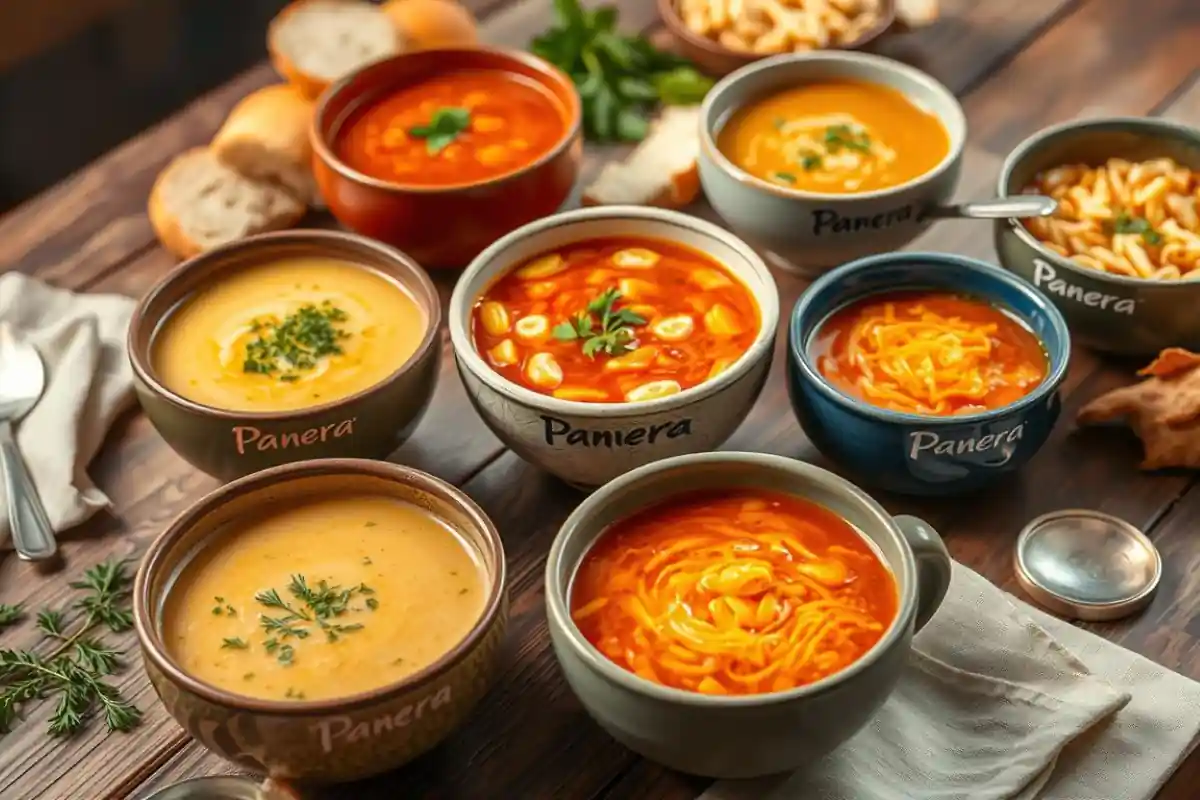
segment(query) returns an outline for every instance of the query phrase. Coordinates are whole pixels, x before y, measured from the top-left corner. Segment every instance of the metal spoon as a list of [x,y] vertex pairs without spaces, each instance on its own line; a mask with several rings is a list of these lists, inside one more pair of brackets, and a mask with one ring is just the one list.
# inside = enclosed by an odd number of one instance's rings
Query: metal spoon
[[991,199],[965,203],[960,205],[932,207],[925,211],[925,217],[934,219],[957,218],[992,219],[1046,217],[1054,213],[1059,203],[1051,197],[1031,194]]
[[31,561],[45,561],[55,556],[57,549],[54,533],[35,486],[14,439],[12,425],[30,411],[41,397],[45,387],[45,367],[37,351],[30,343],[16,337],[9,324],[0,322],[0,471],[3,475],[11,534],[14,547],[20,558]]

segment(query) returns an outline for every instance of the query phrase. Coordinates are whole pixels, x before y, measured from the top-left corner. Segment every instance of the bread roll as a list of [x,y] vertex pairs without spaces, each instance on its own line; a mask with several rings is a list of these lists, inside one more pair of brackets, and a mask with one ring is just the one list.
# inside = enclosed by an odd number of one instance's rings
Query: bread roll
[[307,205],[318,205],[319,197],[312,171],[312,149],[308,133],[315,105],[290,84],[279,84],[254,91],[236,105],[211,143],[211,148],[218,159],[248,178],[278,184],[289,191]]
[[285,8],[274,18],[268,28],[267,43],[271,60],[277,71],[309,99],[316,99],[327,86],[366,64],[389,57],[401,51],[404,38],[386,13],[377,6],[358,0],[298,0]]
[[189,258],[205,251],[250,235],[290,227],[302,218],[306,207],[288,191],[273,184],[251,180],[222,163],[209,148],[195,148],[179,155],[160,173],[151,191],[148,210],[152,227],[165,248],[180,258]]
[[700,188],[696,163],[699,153],[699,106],[667,107],[644,139],[626,161],[607,164],[597,178],[583,193],[583,205],[637,204],[681,209],[697,197]]
[[923,27],[933,24],[939,17],[939,0],[896,0],[895,5],[896,19],[900,26],[907,29]]
[[478,40],[477,23],[470,10],[456,0],[386,0],[381,7],[390,17],[411,49],[430,49],[468,47],[475,45]]

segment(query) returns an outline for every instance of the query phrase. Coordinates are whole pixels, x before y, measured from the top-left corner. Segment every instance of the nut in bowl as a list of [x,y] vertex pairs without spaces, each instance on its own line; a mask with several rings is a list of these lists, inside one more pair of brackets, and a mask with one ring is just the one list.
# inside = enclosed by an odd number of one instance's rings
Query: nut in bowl
[[1200,130],[1164,120],[1144,118],[1109,118],[1067,123],[1042,130],[1018,146],[1007,158],[998,181],[1001,196],[1037,190],[1060,200],[1058,209],[1052,217],[1034,220],[996,220],[995,245],[1002,265],[1037,286],[1061,309],[1077,341],[1104,352],[1144,356],[1175,346],[1200,350],[1200,317],[1195,313],[1200,301]]
[[932,224],[926,212],[947,202],[957,184],[967,123],[955,96],[929,76],[896,61],[862,53],[818,52],[776,57],[755,63],[726,77],[707,95],[701,110],[701,147],[698,165],[703,190],[717,212],[747,241],[768,251],[785,267],[813,274],[855,258],[902,248]]
[[471,264],[457,284],[451,300],[448,325],[459,372],[476,410],[501,440],[523,458],[573,484],[592,488],[651,460],[718,447],[744,419],[767,378],[778,319],[778,294],[768,268],[748,246],[717,226],[677,212],[641,207],[608,206],[563,213],[531,224],[498,241]]
[[1059,389],[1066,375],[1071,342],[1064,318],[1045,296],[994,266],[968,258],[942,254],[910,253],[876,256],[848,264],[818,279],[800,298],[790,318],[787,357],[789,394],[806,436],[837,466],[864,483],[903,494],[938,495],[975,489],[1024,466],[1045,443],[1061,410]]
[[459,490],[417,470],[381,462],[331,459],[293,464],[248,476],[216,490],[186,511],[152,544],[140,567],[134,590],[134,619],[147,673],[168,712],[208,749],[240,765],[278,778],[332,782],[355,780],[399,767],[437,744],[462,722],[492,682],[506,626],[505,560],[498,532],[480,509]]
[[208,474],[228,479],[284,463],[322,457],[385,457],[412,434],[433,393],[439,366],[440,300],[430,279],[409,257],[384,245],[347,233],[311,230],[282,232],[250,237],[200,255],[171,272],[141,299],[130,324],[129,349],[138,400],[157,430],[181,457]]
[[425,266],[460,267],[501,236],[526,223],[557,211],[574,187],[582,152],[580,100],[569,77],[548,63],[530,54],[482,48],[413,51],[368,65],[328,89],[316,109],[313,128],[314,172],[322,196],[334,215],[352,230],[402,248]]
[[550,638],[566,679],[590,715],[617,740],[647,758],[685,772],[720,778],[746,778],[804,768],[852,737],[886,701],[909,658],[911,638],[936,611],[950,582],[950,560],[938,535],[916,517],[891,517],[863,491],[829,472],[792,459],[754,453],[704,453],[658,461],[614,480],[586,499],[561,527],[547,558],[545,594]]

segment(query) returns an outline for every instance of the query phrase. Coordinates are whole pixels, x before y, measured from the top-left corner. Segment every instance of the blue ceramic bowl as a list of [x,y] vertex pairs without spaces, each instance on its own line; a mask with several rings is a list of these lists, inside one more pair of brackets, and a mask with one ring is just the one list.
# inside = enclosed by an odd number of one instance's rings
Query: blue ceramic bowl
[[[902,494],[935,495],[973,490],[1026,464],[1046,441],[1061,411],[1059,389],[1066,375],[1071,343],[1063,316],[1048,299],[1030,285],[992,265],[965,257],[931,253],[898,253],[870,257],[847,263],[817,280],[798,301],[790,318],[788,344],[788,384],[792,405],[807,436],[824,455],[860,482]],[[929,417],[878,408],[839,391],[821,376],[810,353],[811,338],[833,312],[868,295],[905,290],[942,290],[977,298],[1009,310],[1041,339],[1050,361],[1048,378],[1032,392],[1013,404],[986,412],[950,417]]]

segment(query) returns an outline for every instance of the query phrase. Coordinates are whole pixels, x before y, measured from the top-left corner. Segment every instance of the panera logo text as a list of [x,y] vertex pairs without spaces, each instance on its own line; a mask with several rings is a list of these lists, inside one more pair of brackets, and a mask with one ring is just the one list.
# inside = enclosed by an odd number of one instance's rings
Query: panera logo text
[[915,220],[917,216],[913,205],[907,205],[902,207],[869,215],[855,216],[843,216],[831,208],[821,208],[814,211],[812,217],[812,232],[814,236],[860,232],[866,230],[881,230],[897,224]]
[[306,446],[339,438],[353,434],[356,417],[341,421],[281,435],[270,433],[264,434],[259,428],[252,426],[235,426],[232,430],[238,454],[245,455],[249,450],[264,451],[279,450]]
[[642,445],[652,445],[659,441],[687,436],[692,433],[692,419],[688,418],[626,429],[610,429],[574,427],[564,419],[542,415],[544,442],[550,446],[563,445],[590,448],[605,448],[609,449]]
[[1086,290],[1059,277],[1054,267],[1044,260],[1034,258],[1034,285],[1045,292],[1068,299],[1087,307],[1133,316],[1137,303],[1134,298],[1105,293],[1097,290]]
[[428,712],[436,710],[451,701],[451,686],[445,685],[414,703],[403,706],[394,713],[381,715],[369,720],[355,722],[350,716],[342,715],[323,718],[309,728],[318,736],[322,751],[327,754],[333,752],[335,746],[353,745],[408,726]]
[[1009,430],[977,437],[959,437],[949,436],[944,438],[932,431],[915,431],[909,434],[909,458],[914,461],[927,457],[977,455],[983,454],[987,456],[998,455],[1003,457],[1000,462],[988,462],[997,465],[1006,463],[1016,450],[1015,446],[1023,437],[1026,422],[1022,422]]

